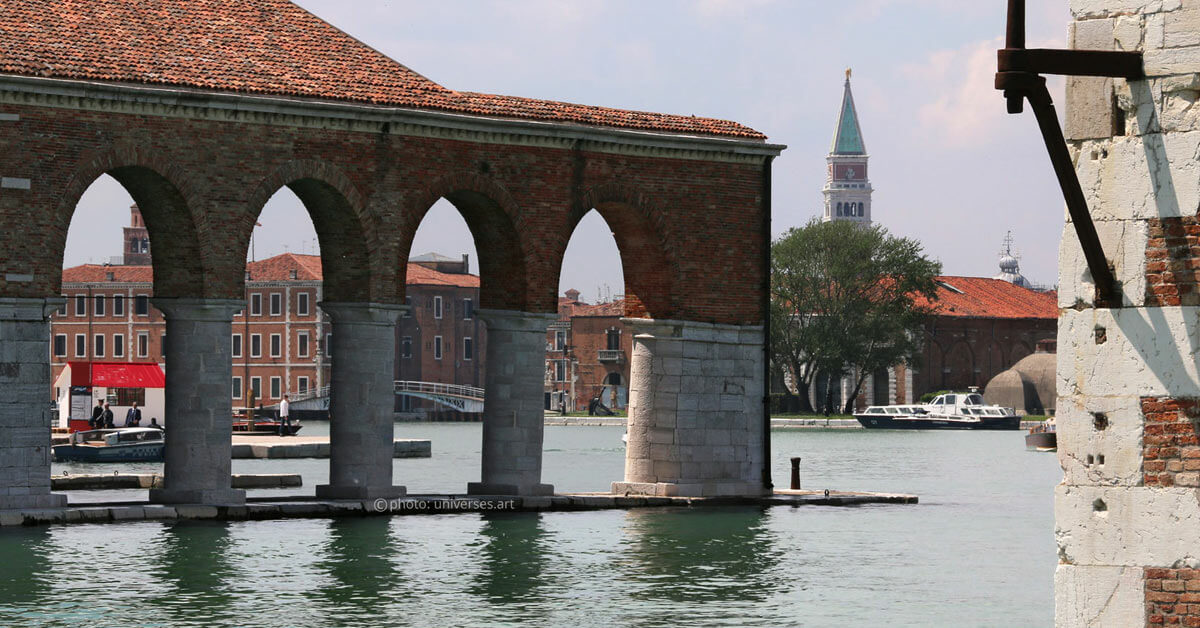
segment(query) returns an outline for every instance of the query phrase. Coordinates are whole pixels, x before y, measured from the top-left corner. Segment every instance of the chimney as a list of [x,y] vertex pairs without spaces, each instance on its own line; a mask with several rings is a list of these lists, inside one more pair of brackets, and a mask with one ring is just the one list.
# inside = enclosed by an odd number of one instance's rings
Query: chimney
[[572,302],[579,302],[580,291],[573,289],[569,289],[564,292],[567,299]]
[[111,271],[107,272],[106,273],[106,280],[112,282],[110,281],[115,281],[115,273]]
[[1052,338],[1037,341],[1035,348],[1035,353],[1056,353],[1056,339]]
[[295,269],[291,269],[289,272],[289,276],[291,280],[298,280],[298,271]]

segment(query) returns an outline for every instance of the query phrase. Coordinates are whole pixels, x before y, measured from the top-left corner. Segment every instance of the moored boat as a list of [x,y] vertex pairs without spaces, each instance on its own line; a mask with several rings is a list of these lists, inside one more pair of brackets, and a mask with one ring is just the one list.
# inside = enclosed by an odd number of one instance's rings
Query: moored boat
[[1037,451],[1057,451],[1057,444],[1056,425],[1052,416],[1044,422],[1031,428],[1025,437],[1026,447]]
[[1012,408],[983,404],[982,396],[977,393],[948,393],[935,397],[929,404],[913,405],[870,406],[864,411],[853,415],[865,429],[939,429],[1020,430],[1020,419]]
[[158,428],[122,428],[79,431],[71,434],[68,444],[55,445],[52,449],[55,460],[60,461],[91,462],[154,462],[163,460],[165,444],[163,431]]

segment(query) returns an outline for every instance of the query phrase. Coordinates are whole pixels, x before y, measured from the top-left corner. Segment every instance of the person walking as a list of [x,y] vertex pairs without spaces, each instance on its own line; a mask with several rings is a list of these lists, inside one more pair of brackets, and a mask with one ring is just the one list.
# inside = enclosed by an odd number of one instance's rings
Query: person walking
[[125,419],[125,427],[136,427],[140,425],[141,416],[141,412],[136,401],[132,403],[132,407],[128,410]]
[[92,429],[99,429],[103,427],[103,423],[104,403],[101,399],[97,399],[96,406],[93,410],[89,422],[89,427]]
[[290,434],[291,425],[289,411],[289,404],[288,395],[285,393],[279,405],[279,412],[278,427],[280,436],[285,436]]
[[107,401],[103,405],[102,424],[104,428],[111,429],[115,427],[114,422],[114,415]]

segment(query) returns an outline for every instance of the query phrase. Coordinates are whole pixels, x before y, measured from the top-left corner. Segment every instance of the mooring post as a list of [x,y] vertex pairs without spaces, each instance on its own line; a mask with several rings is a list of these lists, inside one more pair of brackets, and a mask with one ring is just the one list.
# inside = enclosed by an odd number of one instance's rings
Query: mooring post
[[799,466],[801,461],[801,457],[790,457],[791,465],[791,471],[790,488],[793,490],[799,490],[801,487]]

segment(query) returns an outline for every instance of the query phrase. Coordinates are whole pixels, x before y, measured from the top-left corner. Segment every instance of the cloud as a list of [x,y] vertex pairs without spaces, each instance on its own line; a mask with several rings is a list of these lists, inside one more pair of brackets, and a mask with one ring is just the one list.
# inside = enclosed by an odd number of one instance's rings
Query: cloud
[[745,16],[748,12],[773,3],[775,0],[700,0],[693,5],[695,13],[703,18],[723,18],[733,16]]
[[1004,129],[1002,118],[1006,115],[1004,101],[994,87],[994,77],[996,70],[996,50],[1004,45],[1000,37],[976,42],[955,50],[943,50],[930,53],[922,63],[905,66],[902,71],[912,82],[917,94],[926,94],[931,97],[918,107],[916,114],[921,132],[942,147],[955,148],[989,141]]

